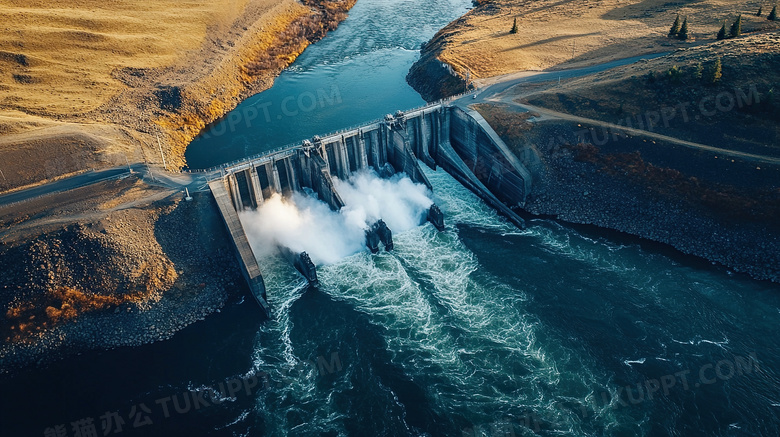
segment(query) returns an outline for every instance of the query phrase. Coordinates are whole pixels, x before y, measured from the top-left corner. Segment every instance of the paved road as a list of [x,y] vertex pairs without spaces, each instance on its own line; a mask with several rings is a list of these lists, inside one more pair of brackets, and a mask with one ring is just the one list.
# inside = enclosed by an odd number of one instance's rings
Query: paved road
[[[665,55],[666,53],[639,56],[608,62],[593,66],[575,69],[554,71],[525,71],[483,80],[482,87],[475,92],[453,100],[452,103],[462,106],[489,101],[515,85],[522,83],[534,83],[579,77],[626,65],[645,59],[652,59]],[[0,207],[1,207],[51,194],[64,192],[96,183],[129,175],[128,167],[125,166],[96,171],[92,171],[35,187],[3,195],[0,195]],[[144,181],[153,185],[182,190],[186,187],[192,192],[208,190],[207,181],[208,175],[203,173],[175,173],[157,169],[152,169],[143,164],[135,164],[131,166],[133,172],[140,174]],[[572,119],[573,116],[547,111],[549,116]],[[599,124],[605,123],[595,120],[577,118],[577,121]],[[710,147],[691,143],[686,145],[702,148]],[[636,134],[653,134],[643,131]],[[667,137],[666,140],[681,141]],[[540,107],[533,109],[542,111]]]
[[549,71],[526,71],[499,76],[482,80],[476,83],[481,87],[474,93],[469,94],[454,101],[457,105],[466,105],[476,103],[482,103],[516,85],[523,83],[536,83],[566,79],[571,79],[604,71],[621,66],[628,65],[642,60],[658,58],[669,53],[657,53],[644,55],[612,61],[592,66],[574,69]]
[[148,184],[167,188],[183,190],[187,187],[190,192],[204,191],[208,190],[207,179],[208,173],[179,173],[171,172],[158,168],[151,168],[141,163],[137,163],[130,166],[113,167],[113,168],[91,171],[30,188],[0,195],[0,208],[49,195],[60,193],[105,181],[129,176],[132,172],[138,175]]
[[[40,197],[51,194],[59,193],[90,185],[95,183],[112,179],[116,179],[130,174],[129,170],[127,166],[124,166],[95,171],[91,171],[63,179],[55,181],[34,187],[5,194],[0,196],[0,207],[7,206],[16,203]],[[131,166],[134,171],[139,171],[142,165]]]
[[654,139],[691,148],[713,152],[727,156],[776,165],[780,164],[780,158],[770,156],[747,153],[683,140],[673,137],[650,131],[621,126],[599,120],[559,112],[526,104],[521,104],[514,101],[517,96],[502,93],[516,85],[526,83],[535,83],[575,78],[596,73],[617,67],[637,62],[644,59],[652,59],[665,55],[666,53],[639,56],[609,62],[593,66],[576,69],[556,71],[520,72],[489,79],[483,81],[484,87],[453,101],[457,105],[463,107],[477,103],[491,103],[499,102],[537,113],[546,119],[553,119],[566,120],[593,126],[598,126],[610,129],[614,132],[643,136]]

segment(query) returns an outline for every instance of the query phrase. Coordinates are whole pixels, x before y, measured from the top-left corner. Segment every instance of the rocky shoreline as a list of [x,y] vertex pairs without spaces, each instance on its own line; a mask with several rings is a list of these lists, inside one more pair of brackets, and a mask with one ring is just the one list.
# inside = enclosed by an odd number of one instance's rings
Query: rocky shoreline
[[[0,305],[6,316],[0,325],[3,340],[0,346],[0,375],[33,365],[44,365],[48,362],[87,351],[139,345],[167,339],[183,328],[222,308],[231,296],[238,296],[244,289],[235,257],[214,202],[209,193],[199,193],[192,202],[183,201],[179,196],[139,209],[110,214],[102,220],[79,223],[42,235],[34,241],[0,246],[0,263],[5,274],[0,281]],[[71,296],[63,297],[55,292],[64,287],[71,291]],[[75,309],[71,317],[59,316]]]
[[[652,180],[639,179],[631,175],[631,169],[638,163],[616,164],[609,170],[583,154],[583,150],[592,151],[592,146],[565,144],[553,141],[538,141],[535,147],[545,169],[536,175],[532,192],[522,210],[537,216],[551,216],[564,222],[589,225],[619,231],[673,247],[684,254],[693,255],[724,266],[731,271],[749,274],[753,279],[780,282],[780,227],[770,219],[778,205],[756,205],[752,211],[719,211],[702,205],[686,196],[673,190],[659,190]],[[551,132],[574,131],[579,128],[561,123],[553,123],[541,129]]]

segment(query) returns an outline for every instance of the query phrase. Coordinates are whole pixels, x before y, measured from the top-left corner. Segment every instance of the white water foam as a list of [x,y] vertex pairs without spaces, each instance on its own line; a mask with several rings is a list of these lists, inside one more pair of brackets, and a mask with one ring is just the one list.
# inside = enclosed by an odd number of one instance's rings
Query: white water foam
[[[611,412],[596,404],[593,387],[604,387],[608,377],[598,377],[586,367],[586,362],[572,358],[574,354],[559,346],[539,343],[536,336],[541,324],[525,312],[523,293],[482,272],[475,257],[453,232],[440,233],[428,224],[395,235],[395,251],[374,256],[363,253],[321,269],[319,276],[324,289],[336,299],[346,301],[369,317],[372,323],[381,326],[393,361],[425,389],[437,412],[451,420],[464,419],[473,424],[491,423],[503,417],[519,417],[529,410],[553,424],[557,432],[583,434],[576,413],[560,404],[577,401],[592,411],[598,411],[602,429],[608,429],[615,420]],[[490,208],[443,172],[426,172],[436,190],[435,199],[444,212],[448,225],[468,225],[488,232],[527,235],[501,218]],[[562,366],[576,371],[562,371]]]
[[364,230],[381,218],[393,232],[403,232],[420,224],[432,202],[429,191],[424,185],[414,183],[407,177],[399,174],[389,179],[381,179],[372,171],[357,172],[349,181],[334,180],[334,185],[347,205],[338,212],[333,211],[323,202],[304,194],[294,193],[289,200],[275,194],[255,211],[241,212],[239,216],[253,250],[258,258],[273,256],[278,246],[286,247],[296,253],[306,251],[316,265],[331,264],[366,248]]
[[[281,258],[270,255],[276,243],[297,251],[307,251],[323,265],[318,270],[322,291],[366,314],[372,324],[380,327],[392,361],[423,389],[436,414],[455,423],[483,424],[532,412],[558,433],[587,435],[572,403],[595,414],[596,428],[608,430],[618,421],[615,412],[595,397],[609,382],[609,375],[597,375],[591,362],[555,342],[547,333],[543,342],[537,337],[545,328],[526,310],[526,295],[482,271],[475,256],[452,230],[461,224],[499,235],[523,235],[539,238],[535,231],[519,231],[444,172],[426,171],[436,190],[435,199],[444,212],[450,231],[439,233],[430,225],[418,226],[431,197],[404,177],[384,182],[370,174],[362,174],[349,181],[335,182],[349,207],[336,214],[320,202],[298,194],[291,202],[267,202],[270,210],[241,215],[254,249],[259,253],[275,318],[260,329],[254,361],[258,370],[270,373],[272,381],[284,377],[284,368],[294,367],[307,358],[296,354],[290,336],[291,328],[290,309],[305,284]],[[307,435],[329,430],[345,435],[343,423],[351,412],[339,410],[332,395],[316,388],[316,375],[308,374],[275,388],[258,402],[258,414],[263,415],[270,435]],[[394,231],[395,252],[373,255],[362,249],[364,225],[377,218],[383,218]],[[288,415],[306,415],[307,422],[290,426]],[[347,244],[334,243],[333,230],[342,233]],[[339,392],[349,390],[349,376],[343,376]]]

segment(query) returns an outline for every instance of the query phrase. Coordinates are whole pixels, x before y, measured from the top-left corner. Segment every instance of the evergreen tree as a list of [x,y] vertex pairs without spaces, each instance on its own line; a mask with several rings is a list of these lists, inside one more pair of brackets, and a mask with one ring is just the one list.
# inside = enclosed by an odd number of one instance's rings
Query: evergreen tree
[[689,36],[688,35],[688,26],[687,17],[686,17],[683,22],[678,35],[678,38],[682,40],[687,40]]
[[715,84],[719,82],[722,77],[722,65],[721,58],[717,58],[715,62],[712,66],[709,71],[708,80],[711,84]]
[[510,34],[517,34],[518,32],[517,20],[515,16],[514,20],[513,25],[510,31]]
[[670,27],[669,35],[667,36],[672,37],[677,36],[680,31],[680,25],[679,14],[678,14],[671,28]]
[[760,6],[756,14],[756,16],[760,17],[762,14],[763,10],[762,6]]
[[742,21],[741,14],[740,14],[732,25],[730,29],[730,37],[733,38],[741,35],[742,29]]
[[767,18],[768,20],[772,20],[773,21],[777,20],[777,15],[776,6],[774,6]]
[[724,22],[720,30],[717,35],[717,40],[722,40],[726,38],[726,23],[724,19]]
[[694,79],[699,80],[701,80],[703,76],[703,66],[701,62],[698,62],[696,66],[693,75]]

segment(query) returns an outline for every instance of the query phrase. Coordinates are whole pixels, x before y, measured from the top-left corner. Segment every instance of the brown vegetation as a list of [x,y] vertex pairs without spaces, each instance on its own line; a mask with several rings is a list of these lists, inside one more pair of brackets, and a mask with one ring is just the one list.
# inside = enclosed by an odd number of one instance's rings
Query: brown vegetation
[[179,276],[172,261],[165,253],[155,235],[155,223],[165,210],[149,209],[122,209],[109,213],[97,222],[79,223],[42,235],[31,241],[20,241],[10,245],[0,245],[0,266],[5,274],[0,280],[0,308],[5,317],[0,323],[0,335],[8,341],[23,341],[50,328],[74,319],[87,312],[109,309],[124,304],[159,300],[162,293],[171,288]]
[[5,341],[17,342],[22,341],[30,336],[65,322],[75,319],[84,313],[114,307],[122,303],[142,300],[142,295],[122,297],[88,294],[81,290],[66,286],[60,286],[28,301],[16,304],[8,309],[5,315],[10,324],[10,335]]

